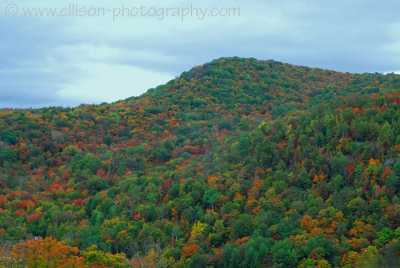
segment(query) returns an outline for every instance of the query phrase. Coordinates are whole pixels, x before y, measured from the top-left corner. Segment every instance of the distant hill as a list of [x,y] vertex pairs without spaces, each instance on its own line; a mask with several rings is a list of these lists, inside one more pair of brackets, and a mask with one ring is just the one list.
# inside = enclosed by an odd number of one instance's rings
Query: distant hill
[[[31,248],[44,248],[50,243],[58,262],[73,256],[85,267],[94,265],[120,267],[130,266],[157,267],[400,267],[400,109],[400,76],[393,74],[352,74],[286,64],[275,61],[262,61],[234,57],[218,59],[183,73],[177,78],[140,96],[109,104],[80,106],[75,108],[56,107],[28,110],[0,110],[0,240],[3,253],[0,262],[4,265],[28,264],[33,260],[40,266],[50,263],[48,257],[37,259]],[[50,236],[69,245],[68,250]],[[28,240],[40,236],[38,242]]]

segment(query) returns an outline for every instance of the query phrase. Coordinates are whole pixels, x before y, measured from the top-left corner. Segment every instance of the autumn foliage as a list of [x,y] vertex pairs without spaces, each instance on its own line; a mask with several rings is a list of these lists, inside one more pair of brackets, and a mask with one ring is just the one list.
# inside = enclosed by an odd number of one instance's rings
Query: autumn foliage
[[84,264],[84,258],[79,256],[79,249],[75,247],[71,247],[62,242],[57,242],[56,239],[49,237],[45,239],[40,238],[36,240],[31,240],[15,245],[12,251],[12,256],[14,260],[14,265],[18,266],[37,267],[85,267],[89,267]]
[[400,76],[393,74],[352,74],[290,65],[274,61],[234,58],[221,58],[183,73],[179,77],[140,96],[109,104],[83,105],[74,108],[50,107],[39,109],[0,109],[0,251],[2,266],[62,267],[226,267],[398,267],[400,252]]

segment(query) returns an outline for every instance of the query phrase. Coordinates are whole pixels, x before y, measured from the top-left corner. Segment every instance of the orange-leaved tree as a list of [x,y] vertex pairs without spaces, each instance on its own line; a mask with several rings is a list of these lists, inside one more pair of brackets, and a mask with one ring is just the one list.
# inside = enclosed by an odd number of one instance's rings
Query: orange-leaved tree
[[36,240],[31,240],[18,244],[14,246],[12,252],[16,266],[29,267],[72,267],[79,268],[88,266],[84,264],[84,258],[78,255],[79,251],[78,247],[72,247],[64,244],[64,242],[57,242],[57,240],[50,237],[44,239],[40,238]]

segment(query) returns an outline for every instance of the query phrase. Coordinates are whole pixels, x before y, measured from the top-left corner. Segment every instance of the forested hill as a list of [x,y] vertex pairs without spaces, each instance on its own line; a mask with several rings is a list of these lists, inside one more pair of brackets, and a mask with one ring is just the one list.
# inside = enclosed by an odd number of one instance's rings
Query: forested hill
[[400,267],[400,158],[400,76],[392,74],[350,74],[253,59],[222,58],[184,73],[179,77],[140,96],[110,104],[84,105],[74,108],[57,107],[27,110],[0,109],[0,266],[47,265],[85,267],[102,266],[123,267]]

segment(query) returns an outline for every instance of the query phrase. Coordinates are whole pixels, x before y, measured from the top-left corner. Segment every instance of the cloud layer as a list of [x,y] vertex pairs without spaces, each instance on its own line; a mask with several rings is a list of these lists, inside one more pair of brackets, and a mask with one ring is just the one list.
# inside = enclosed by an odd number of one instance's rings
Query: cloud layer
[[[73,106],[83,103],[110,102],[142,94],[148,89],[164,83],[192,67],[223,56],[254,57],[260,59],[270,59],[297,64],[353,72],[390,72],[400,70],[400,20],[397,12],[400,6],[398,1],[385,1],[357,0],[353,1],[303,0],[254,0],[249,3],[223,0],[183,1],[115,1],[111,4],[105,1],[80,1],[75,4],[85,8],[99,7],[109,11],[105,16],[23,16],[24,8],[68,8],[68,3],[59,1],[34,1],[20,0],[14,3],[18,6],[18,14],[13,17],[6,17],[7,4],[0,6],[0,107],[36,107],[60,105]],[[240,16],[203,16],[171,16],[173,9],[200,8],[209,12],[214,7],[219,12],[231,7],[240,8]],[[113,16],[119,7],[142,7],[165,12],[162,16]],[[170,16],[165,16],[166,9],[170,9]]]

